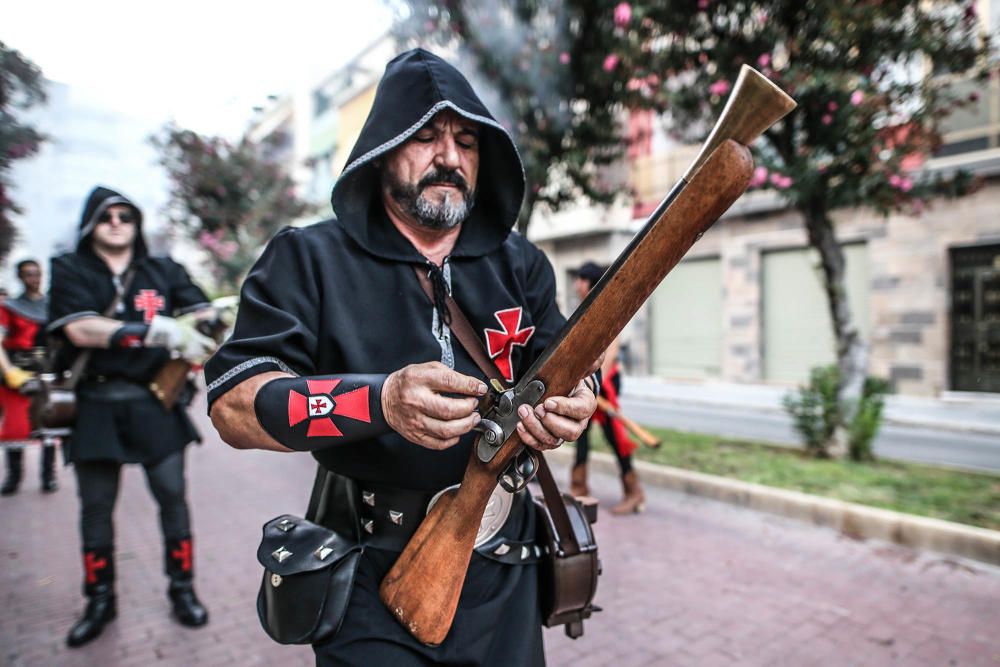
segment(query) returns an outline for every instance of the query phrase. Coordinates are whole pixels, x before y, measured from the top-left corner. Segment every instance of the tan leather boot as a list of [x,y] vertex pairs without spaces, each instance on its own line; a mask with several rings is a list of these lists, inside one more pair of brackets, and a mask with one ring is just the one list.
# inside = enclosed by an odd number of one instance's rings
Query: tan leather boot
[[611,513],[617,515],[623,515],[642,512],[645,508],[645,497],[637,476],[635,471],[631,470],[622,477],[624,496],[623,500],[615,506],[611,508]]
[[570,494],[575,497],[589,496],[589,489],[587,481],[587,464],[575,464],[571,471]]

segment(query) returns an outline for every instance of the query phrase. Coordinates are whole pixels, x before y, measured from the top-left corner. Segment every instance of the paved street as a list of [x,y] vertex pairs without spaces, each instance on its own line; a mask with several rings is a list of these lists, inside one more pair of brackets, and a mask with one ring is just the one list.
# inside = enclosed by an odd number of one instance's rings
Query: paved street
[[[597,603],[606,610],[587,623],[585,637],[571,642],[558,630],[546,631],[549,664],[581,667],[651,665],[917,665],[1000,665],[1000,569],[947,557],[918,553],[881,543],[852,541],[828,530],[672,492],[649,489],[649,510],[639,517],[614,518],[604,513],[597,526],[604,568]],[[125,472],[118,510],[119,618],[92,644],[72,652],[63,646],[64,635],[81,608],[74,486],[70,469],[61,470],[62,490],[49,497],[36,491],[37,450],[28,454],[28,480],[19,496],[0,500],[0,663],[14,667],[65,665],[137,666],[142,665],[311,665],[310,648],[278,646],[267,639],[258,626],[253,604],[260,574],[254,555],[262,522],[278,513],[303,511],[313,472],[309,456],[232,451],[211,437],[205,445],[189,451],[189,483],[196,533],[198,590],[213,615],[207,627],[191,631],[169,621],[155,509],[139,469]],[[593,486],[605,507],[617,500],[617,483],[609,477],[599,477]]]

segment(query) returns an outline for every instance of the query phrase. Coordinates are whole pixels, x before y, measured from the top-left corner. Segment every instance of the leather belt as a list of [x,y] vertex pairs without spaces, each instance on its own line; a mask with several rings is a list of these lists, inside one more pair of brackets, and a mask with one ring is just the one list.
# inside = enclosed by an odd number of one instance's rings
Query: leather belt
[[[356,504],[361,537],[364,544],[391,551],[401,552],[416,531],[426,514],[429,502],[436,494],[365,482],[358,482],[358,499]],[[503,535],[510,521],[519,521],[523,511],[522,503],[532,501],[526,490],[516,494],[513,509],[504,525],[495,536],[476,548],[477,552],[488,559],[507,564],[523,565],[536,562],[542,553],[533,540],[524,542],[510,539]]]
[[101,401],[124,401],[151,398],[153,395],[147,386],[121,378],[109,378],[102,376],[92,376],[84,379],[78,387],[78,395],[83,398]]
[[362,539],[363,543],[379,548],[395,551],[402,551],[409,540],[415,532],[426,514],[427,506],[434,494],[365,482],[358,482],[359,494],[357,505]]

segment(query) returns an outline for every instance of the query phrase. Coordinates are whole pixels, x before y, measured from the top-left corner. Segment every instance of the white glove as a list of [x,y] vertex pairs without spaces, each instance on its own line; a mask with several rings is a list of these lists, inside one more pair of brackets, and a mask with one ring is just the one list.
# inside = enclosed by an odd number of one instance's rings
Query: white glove
[[195,365],[200,365],[213,353],[216,347],[215,341],[197,331],[195,327],[196,321],[193,317],[183,316],[177,319],[158,315],[153,318],[144,341],[144,347],[162,347]]

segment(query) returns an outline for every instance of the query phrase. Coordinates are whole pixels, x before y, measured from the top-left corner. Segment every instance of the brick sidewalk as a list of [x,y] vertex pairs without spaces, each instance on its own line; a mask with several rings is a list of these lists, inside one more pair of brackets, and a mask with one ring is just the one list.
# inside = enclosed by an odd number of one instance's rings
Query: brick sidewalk
[[[872,542],[854,542],[824,529],[671,492],[647,488],[650,508],[642,516],[618,518],[603,514],[597,526],[604,568],[597,603],[606,609],[588,622],[585,637],[571,642],[558,629],[545,632],[550,666],[717,665],[1000,665],[1000,569]],[[126,468],[116,515],[119,580],[119,616],[94,643],[70,652],[63,644],[67,630],[82,609],[75,491],[71,469],[60,470],[61,491],[48,497],[37,492],[37,450],[27,453],[27,480],[18,496],[0,500],[0,663],[13,666],[90,665],[312,665],[311,649],[275,645],[260,631],[253,605],[261,572],[254,555],[263,521],[279,513],[302,513],[314,471],[309,456],[233,451],[208,436],[205,445],[188,450],[189,491],[196,537],[198,592],[212,613],[209,625],[192,631],[169,620],[156,511],[140,470]],[[615,480],[598,477],[593,484],[605,507],[618,499]]]

